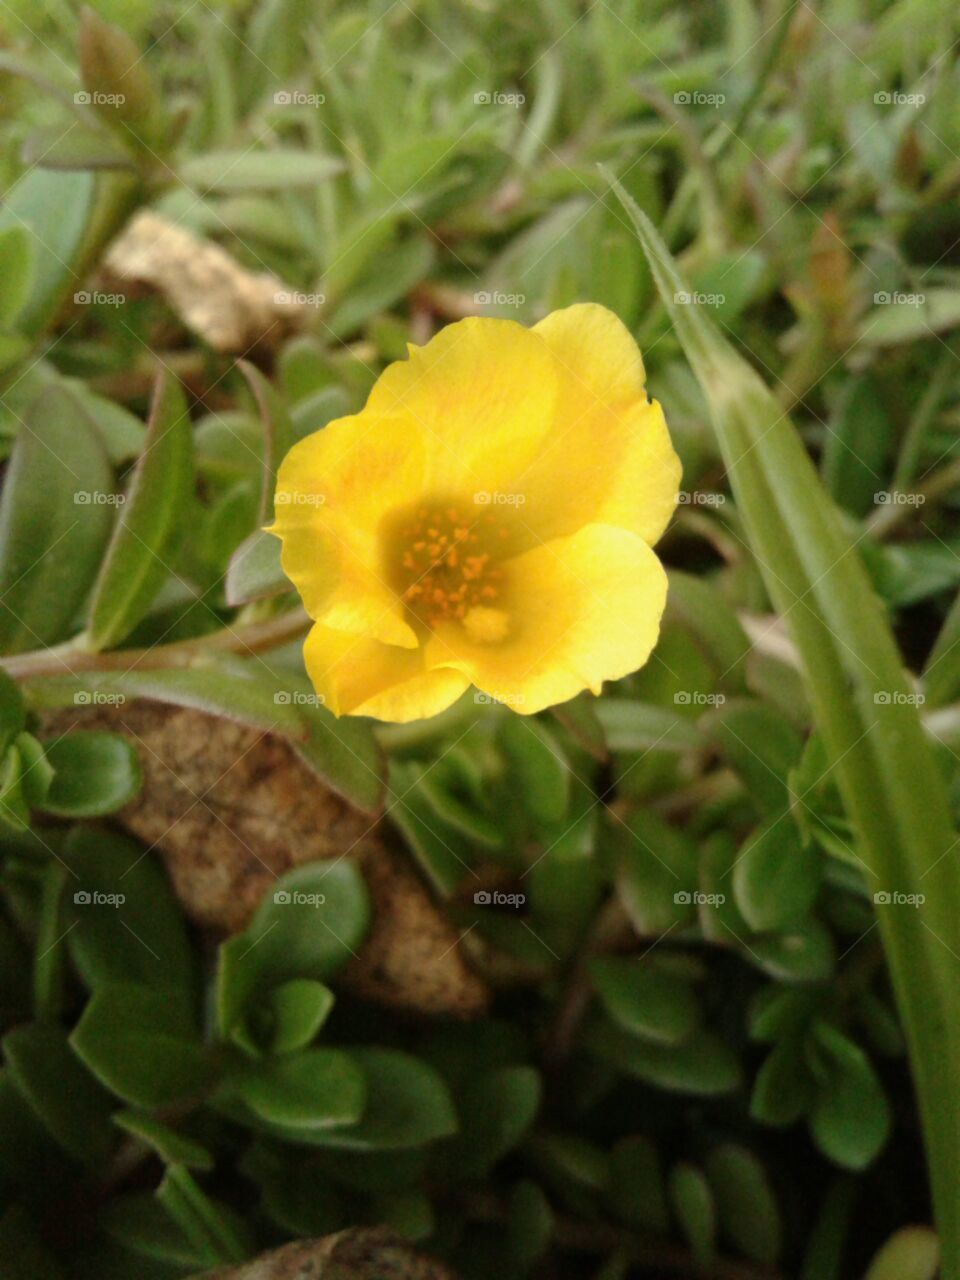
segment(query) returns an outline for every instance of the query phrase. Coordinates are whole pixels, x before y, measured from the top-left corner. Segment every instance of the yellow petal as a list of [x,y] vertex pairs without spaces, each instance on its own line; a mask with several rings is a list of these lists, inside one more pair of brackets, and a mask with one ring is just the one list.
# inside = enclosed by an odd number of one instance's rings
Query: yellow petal
[[659,404],[646,398],[642,357],[631,335],[615,314],[596,304],[579,304],[551,314],[532,331],[546,341],[558,364],[560,410],[539,454],[513,484],[527,499],[520,511],[529,536],[545,541],[591,522],[612,524],[631,530],[651,545],[660,537],[676,505],[681,472]]
[[428,447],[428,488],[440,496],[460,497],[510,491],[514,479],[531,463],[553,421],[557,406],[557,363],[541,336],[515,322],[506,320],[469,318],[447,326],[422,348],[411,346],[409,359],[389,365],[370,393],[366,411],[389,416],[409,416],[422,428]]
[[463,673],[445,666],[427,669],[423,649],[404,649],[361,636],[351,635],[316,623],[310,632],[304,645],[304,659],[311,681],[329,709],[337,715],[351,714],[370,716],[386,721],[403,722],[430,717],[446,709],[466,690],[470,682]]
[[507,636],[502,641],[485,643],[450,624],[440,627],[427,645],[428,665],[455,667],[481,690],[526,715],[565,701],[587,687],[598,694],[603,681],[619,679],[643,665],[655,645],[666,598],[667,578],[659,560],[644,540],[627,530],[605,525],[590,525],[571,535],[537,547],[507,563],[502,607],[508,618]]
[[366,413],[337,420],[299,442],[289,451],[280,467],[275,500],[275,522],[271,529],[282,541],[281,565],[298,590],[311,617],[341,630],[367,634],[385,642],[414,648],[417,638],[407,623],[402,606],[384,575],[380,530],[383,519],[396,507],[417,497],[424,481],[426,448],[420,428],[406,420],[388,419]]
[[641,353],[631,334],[614,312],[597,303],[579,303],[553,312],[534,326],[533,332],[543,337],[561,364],[572,376],[584,395],[610,409],[619,407],[645,395],[645,371]]

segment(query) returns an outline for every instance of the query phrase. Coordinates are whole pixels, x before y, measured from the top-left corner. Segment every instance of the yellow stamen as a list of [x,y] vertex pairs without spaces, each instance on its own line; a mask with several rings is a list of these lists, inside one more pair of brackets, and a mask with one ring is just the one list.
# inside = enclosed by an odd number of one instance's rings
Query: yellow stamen
[[469,634],[482,643],[494,643],[506,634],[506,613],[489,605],[498,599],[502,570],[495,566],[489,547],[501,534],[502,513],[462,511],[450,504],[419,507],[415,520],[408,518],[396,526],[401,543],[397,560],[398,588],[403,601],[419,623],[432,629],[446,622],[461,622]]

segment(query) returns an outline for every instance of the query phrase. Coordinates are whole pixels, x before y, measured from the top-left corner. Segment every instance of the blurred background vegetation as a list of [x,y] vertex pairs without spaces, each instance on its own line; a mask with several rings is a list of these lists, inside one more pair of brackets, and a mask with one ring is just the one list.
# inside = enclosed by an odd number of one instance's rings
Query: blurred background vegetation
[[[677,254],[691,291],[791,411],[890,614],[955,800],[960,801],[960,609],[960,442],[960,129],[956,7],[947,0],[668,4],[661,0],[179,3],[8,3],[0,8],[0,441],[6,466],[0,513],[2,807],[0,1273],[7,1280],[182,1277],[244,1261],[285,1241],[382,1224],[466,1277],[771,1277],[930,1280],[937,1268],[922,1154],[903,1040],[854,838],[811,720],[798,665],[731,498],[703,397],[656,294],[638,241],[600,166],[617,176]],[[609,305],[635,332],[685,466],[681,507],[660,549],[672,576],[667,618],[655,658],[635,677],[528,721],[473,694],[437,720],[404,728],[335,721],[313,700],[298,657],[304,618],[259,527],[269,512],[272,468],[288,443],[361,406],[380,368],[447,322],[474,313],[531,322],[578,299]],[[357,1261],[330,1275],[395,1274]]]

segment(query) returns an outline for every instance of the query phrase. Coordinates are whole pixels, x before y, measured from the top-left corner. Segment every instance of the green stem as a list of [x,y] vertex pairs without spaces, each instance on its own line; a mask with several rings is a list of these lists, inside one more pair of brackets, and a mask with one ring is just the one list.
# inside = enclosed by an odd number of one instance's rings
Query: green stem
[[123,649],[106,652],[93,652],[84,648],[75,640],[59,646],[0,659],[0,666],[15,678],[73,675],[83,671],[138,671],[194,666],[213,653],[255,654],[275,648],[300,636],[311,624],[309,617],[298,607],[269,620],[244,626],[230,627],[194,639],[140,649]]

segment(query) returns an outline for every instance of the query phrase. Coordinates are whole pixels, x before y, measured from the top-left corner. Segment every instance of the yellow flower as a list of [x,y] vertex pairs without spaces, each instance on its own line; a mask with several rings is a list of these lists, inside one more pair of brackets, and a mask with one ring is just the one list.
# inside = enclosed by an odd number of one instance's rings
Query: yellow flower
[[666,593],[666,575],[651,547],[661,535],[677,502],[680,469],[659,405],[646,398],[642,357],[623,323],[601,306],[583,303],[552,314],[531,329],[507,320],[470,318],[451,325],[382,373],[361,413],[335,421],[298,443],[281,463],[272,531],[282,539],[282,563],[315,623],[305,643],[305,662],[313,683],[332,711],[401,722],[431,716],[453,703],[470,685],[524,713],[533,713],[636,670],[646,661],[657,639]]

